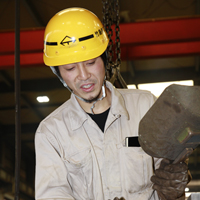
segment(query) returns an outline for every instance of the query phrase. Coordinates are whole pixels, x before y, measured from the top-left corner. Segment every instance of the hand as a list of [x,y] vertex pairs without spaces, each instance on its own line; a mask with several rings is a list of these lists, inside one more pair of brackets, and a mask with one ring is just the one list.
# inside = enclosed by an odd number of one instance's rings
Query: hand
[[155,175],[151,176],[151,180],[154,184],[153,189],[157,190],[157,192],[161,200],[173,200],[177,199],[180,200],[185,199],[185,188],[189,181],[190,181],[190,177],[188,173],[188,166],[185,162],[181,162],[176,164],[172,164],[168,159],[163,159],[159,168],[160,169],[155,170]]

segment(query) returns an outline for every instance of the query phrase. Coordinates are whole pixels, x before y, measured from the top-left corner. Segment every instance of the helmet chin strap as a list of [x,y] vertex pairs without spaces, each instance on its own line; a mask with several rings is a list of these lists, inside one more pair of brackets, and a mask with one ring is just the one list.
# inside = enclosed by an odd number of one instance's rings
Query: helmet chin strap
[[91,109],[92,114],[94,115],[93,108],[94,110],[95,104],[98,103],[96,102],[101,100],[106,96],[104,83],[103,82],[102,89],[102,96],[95,101],[90,109]]
[[[55,69],[55,68],[50,66],[50,67],[53,72],[60,80],[63,84],[64,86],[65,87],[79,99],[87,103],[89,102],[89,101],[81,97],[80,97],[73,92],[65,82],[57,73]],[[105,97],[106,97],[105,88],[105,84],[104,84],[106,77],[105,78],[103,82],[102,89],[102,96],[95,101],[94,100],[93,104],[91,108],[90,107],[92,114],[94,114],[93,110],[95,106],[96,103],[101,100]]]
[[[96,103],[101,100],[105,97],[106,97],[105,88],[104,82],[103,81],[102,90],[102,96],[95,101],[93,103],[92,107],[90,109],[93,115],[95,114],[93,111],[94,108]],[[85,99],[81,97],[80,97],[73,92],[63,80],[63,85],[72,93],[79,99],[87,103],[89,102]]]

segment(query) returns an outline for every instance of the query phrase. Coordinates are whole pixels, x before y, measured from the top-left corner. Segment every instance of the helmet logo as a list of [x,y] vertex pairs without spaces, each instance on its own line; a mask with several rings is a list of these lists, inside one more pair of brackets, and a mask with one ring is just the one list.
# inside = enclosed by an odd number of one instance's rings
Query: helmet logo
[[95,31],[95,33],[96,37],[100,37],[98,36],[102,35],[103,31],[103,28],[102,28],[97,31]]
[[73,37],[65,36],[64,39],[59,43],[64,46],[65,46],[66,43],[69,45],[70,42],[75,43],[76,41],[75,37]]
[[[66,42],[69,46],[70,44],[71,43],[75,43],[76,41],[75,37],[65,36],[61,42],[59,43],[64,46],[65,46]],[[81,42],[95,37],[94,36],[93,34],[83,37],[77,39],[79,40],[77,41]],[[103,31],[103,28],[102,28],[97,31],[95,31],[95,33],[96,37],[100,37],[98,36],[102,35]]]

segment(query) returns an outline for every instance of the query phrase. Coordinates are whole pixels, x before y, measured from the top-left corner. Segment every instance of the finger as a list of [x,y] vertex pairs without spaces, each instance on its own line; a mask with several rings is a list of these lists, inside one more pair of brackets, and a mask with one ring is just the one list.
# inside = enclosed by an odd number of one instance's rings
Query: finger
[[180,162],[182,163],[173,164],[169,164],[167,165],[163,168],[165,171],[174,172],[184,172],[188,170],[188,165],[187,164],[183,162],[184,163]]
[[160,178],[165,179],[173,180],[182,181],[188,181],[188,173],[187,171],[178,173],[174,173],[159,169],[158,169],[155,171],[155,175]]
[[159,168],[162,169],[164,169],[165,166],[169,164],[170,164],[170,160],[169,160],[165,158],[163,159],[162,160]]
[[178,190],[172,187],[163,187],[159,185],[154,184],[153,186],[153,190],[154,189],[158,191],[163,194],[166,198],[166,199],[171,200],[177,199],[179,197],[183,195],[184,191],[185,190]]
[[187,181],[174,180],[172,179],[173,180],[167,179],[163,179],[157,176],[152,176],[151,179],[152,182],[158,185],[165,187],[173,187],[180,188],[178,187],[183,188],[185,188],[187,184]]
[[160,199],[161,200],[167,200],[165,196],[159,191],[157,191],[158,195]]

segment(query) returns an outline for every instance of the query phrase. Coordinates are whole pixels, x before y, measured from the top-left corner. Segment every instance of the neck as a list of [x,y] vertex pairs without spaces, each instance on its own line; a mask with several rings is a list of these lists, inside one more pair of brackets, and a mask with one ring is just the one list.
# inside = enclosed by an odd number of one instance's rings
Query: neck
[[[85,112],[90,113],[92,113],[91,108],[94,104],[93,110],[93,114],[97,114],[101,113],[105,111],[110,107],[111,103],[111,94],[110,90],[106,87],[105,86],[105,91],[106,95],[103,99],[96,102],[95,105],[94,102],[90,103],[85,102],[81,100],[76,97],[76,98],[80,105],[85,111]],[[101,98],[102,94],[102,92],[100,96]]]

